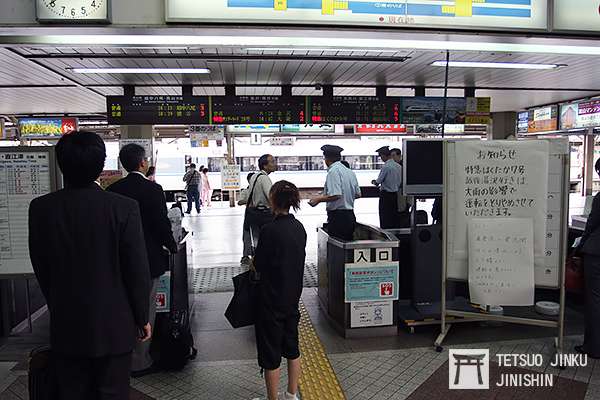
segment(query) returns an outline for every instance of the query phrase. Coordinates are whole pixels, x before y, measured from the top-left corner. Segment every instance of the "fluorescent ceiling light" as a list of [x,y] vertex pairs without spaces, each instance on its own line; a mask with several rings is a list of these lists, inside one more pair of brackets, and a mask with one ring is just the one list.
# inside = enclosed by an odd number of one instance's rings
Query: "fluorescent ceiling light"
[[0,43],[5,44],[15,43],[32,46],[41,45],[71,46],[75,47],[82,46],[86,47],[103,46],[159,46],[216,47],[229,46],[237,48],[260,48],[274,46],[270,48],[309,48],[316,43],[325,43],[332,48],[342,50],[343,48],[354,49],[394,50],[475,51],[515,53],[534,53],[568,55],[600,55],[600,46],[590,46],[518,43],[502,42],[426,40],[360,38],[354,37],[332,37],[306,36],[302,37],[290,36],[239,36],[211,35],[207,36],[177,35],[39,35],[37,36],[0,36]]
[[431,64],[433,66],[445,67],[449,64],[450,67],[470,68],[486,68],[509,69],[519,69],[546,70],[555,69],[565,65],[553,64],[536,64],[522,63],[500,62],[482,62],[460,61],[451,61],[448,63],[446,61],[436,61]]
[[211,69],[199,68],[71,68],[69,70],[75,73],[88,74],[209,74]]
[[243,50],[250,51],[307,51],[338,52],[368,52],[391,53],[396,53],[402,51],[399,49],[383,49],[367,48],[363,49],[349,48],[309,48],[285,47],[281,48],[267,47],[259,47],[257,48],[246,48]]

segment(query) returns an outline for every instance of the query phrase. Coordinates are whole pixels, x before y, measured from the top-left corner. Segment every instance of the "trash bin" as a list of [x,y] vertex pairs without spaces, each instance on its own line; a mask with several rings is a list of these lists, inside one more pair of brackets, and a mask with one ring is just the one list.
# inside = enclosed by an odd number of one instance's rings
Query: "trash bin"
[[399,242],[395,236],[376,227],[357,223],[354,234],[354,240],[347,242],[328,235],[326,225],[318,230],[318,269],[319,281],[318,296],[321,307],[334,329],[345,338],[391,336],[397,335],[397,302],[399,295]]

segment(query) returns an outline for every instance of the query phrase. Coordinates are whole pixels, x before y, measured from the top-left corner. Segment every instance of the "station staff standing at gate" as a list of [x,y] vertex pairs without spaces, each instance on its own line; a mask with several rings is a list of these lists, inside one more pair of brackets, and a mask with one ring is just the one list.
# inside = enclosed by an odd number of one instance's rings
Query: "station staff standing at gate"
[[341,162],[341,153],[343,150],[340,146],[326,145],[321,148],[323,152],[328,171],[323,194],[310,200],[309,204],[314,207],[323,202],[327,203],[326,207],[328,216],[328,235],[347,241],[352,241],[356,220],[354,212],[354,201],[361,196],[361,193],[356,176],[352,170],[344,166]]
[[377,152],[381,158],[384,164],[377,179],[371,182],[380,189],[379,210],[380,226],[383,230],[397,227],[399,222],[398,207],[398,196],[402,182],[402,171],[401,167],[392,157],[391,151],[387,145],[378,149]]

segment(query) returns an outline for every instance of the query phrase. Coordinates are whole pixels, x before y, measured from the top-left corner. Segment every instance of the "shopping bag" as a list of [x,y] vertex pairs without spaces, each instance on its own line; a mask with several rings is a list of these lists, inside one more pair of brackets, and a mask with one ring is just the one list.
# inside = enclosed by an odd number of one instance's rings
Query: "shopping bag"
[[234,329],[248,326],[255,324],[255,318],[257,305],[259,285],[260,281],[258,274],[254,270],[250,270],[233,277],[234,289],[234,294],[232,299],[225,312],[225,316]]

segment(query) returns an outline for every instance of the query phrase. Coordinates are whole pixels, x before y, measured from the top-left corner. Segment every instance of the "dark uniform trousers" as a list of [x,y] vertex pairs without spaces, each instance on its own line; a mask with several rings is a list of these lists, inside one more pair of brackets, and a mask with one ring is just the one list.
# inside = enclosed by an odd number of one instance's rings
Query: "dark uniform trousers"
[[328,233],[329,235],[345,241],[352,241],[356,222],[356,218],[353,210],[332,210],[327,212],[328,216]]
[[596,357],[600,357],[600,256],[585,254],[584,259],[585,298],[585,322],[584,345],[584,350],[591,356]]
[[58,379],[59,391],[59,400],[129,400],[130,385],[129,378],[132,353],[127,354],[97,358],[77,358],[54,354],[55,365]]
[[379,211],[380,227],[383,229],[390,229],[399,228],[398,198],[398,192],[393,192],[381,191],[379,201]]

